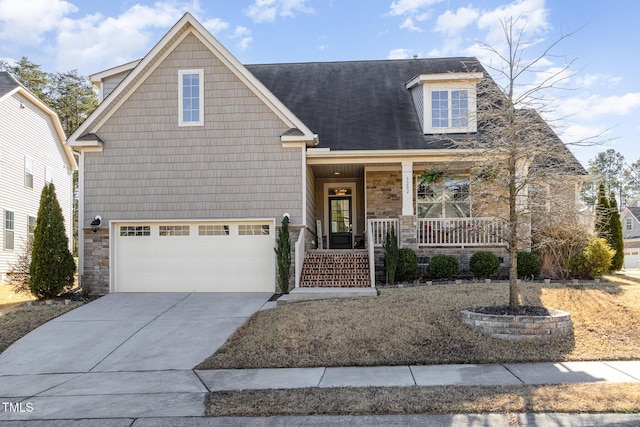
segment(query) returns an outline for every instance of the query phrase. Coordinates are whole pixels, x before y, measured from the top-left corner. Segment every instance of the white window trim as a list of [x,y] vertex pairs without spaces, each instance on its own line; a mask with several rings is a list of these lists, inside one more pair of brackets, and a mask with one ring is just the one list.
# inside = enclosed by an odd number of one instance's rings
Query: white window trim
[[[33,189],[34,185],[34,162],[32,158],[27,156],[25,156],[24,161],[24,187]],[[31,186],[27,185],[27,176],[30,175],[31,179]]]
[[[204,69],[190,69],[188,70],[178,70],[178,99],[179,103],[178,110],[179,126],[204,126]],[[199,109],[200,114],[199,117],[199,121],[193,121],[185,122],[183,119],[183,74],[199,74],[199,98],[200,102]]]
[[[477,94],[475,82],[456,82],[458,83],[436,84],[425,84],[423,93],[424,99],[424,134],[460,133],[477,132],[477,102],[476,98]],[[447,126],[449,127],[432,127],[432,92],[443,91],[449,92],[449,103],[451,103],[451,91],[466,90],[468,94],[468,113],[467,126],[459,127]],[[453,122],[451,116],[449,116],[449,123]]]
[[45,183],[53,183],[53,167],[46,165],[45,168]]
[[[3,239],[3,249],[7,251],[11,251],[15,250],[15,211],[4,210],[2,218],[4,234]],[[12,217],[12,228],[7,228],[7,213],[11,211]],[[12,237],[11,241],[12,243],[11,247],[7,247],[7,243],[9,239],[7,237],[8,233],[11,233]]]

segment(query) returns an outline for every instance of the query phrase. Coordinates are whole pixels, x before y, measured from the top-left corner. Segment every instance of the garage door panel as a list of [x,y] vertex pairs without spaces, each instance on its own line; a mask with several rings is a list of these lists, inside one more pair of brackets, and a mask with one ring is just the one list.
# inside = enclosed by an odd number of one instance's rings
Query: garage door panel
[[215,236],[198,236],[198,223],[190,225],[189,236],[160,236],[158,231],[159,225],[150,224],[151,232],[145,236],[119,236],[118,227],[122,224],[116,224],[115,271],[115,292],[191,292],[195,291],[210,292],[222,291],[227,292],[273,292],[275,288],[275,256],[273,248],[275,244],[273,225],[270,224],[271,231],[269,235],[238,235],[238,224],[228,226],[229,235]]

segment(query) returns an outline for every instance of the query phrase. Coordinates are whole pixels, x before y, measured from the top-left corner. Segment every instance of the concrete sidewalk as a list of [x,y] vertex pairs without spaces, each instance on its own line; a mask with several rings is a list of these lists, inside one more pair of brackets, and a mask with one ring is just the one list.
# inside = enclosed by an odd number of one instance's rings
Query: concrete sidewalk
[[[419,386],[452,385],[500,385],[590,383],[640,383],[640,361],[613,361],[609,362],[576,362],[476,365],[299,368],[195,371],[183,370],[94,372],[76,374],[53,374],[0,376],[0,403],[8,402],[14,406],[0,408],[0,421],[57,420],[93,419],[101,421],[123,419],[131,420],[164,417],[177,422],[176,417],[190,417],[188,422],[168,425],[204,425],[192,418],[204,416],[206,395],[210,391],[314,387]],[[634,418],[640,425],[640,415]]]
[[[356,426],[373,425],[528,425],[533,426],[640,425],[640,415],[574,414],[527,414],[437,415],[234,418],[204,418],[207,394],[211,391],[319,387],[475,385],[561,384],[568,383],[640,383],[640,361],[578,362],[477,365],[398,366],[378,367],[336,367],[199,371],[192,368],[224,343],[228,336],[255,311],[270,306],[267,294],[112,294],[63,315],[33,331],[0,355],[0,426],[206,426],[258,425],[263,426],[301,425],[310,426],[351,424]],[[202,332],[202,324],[210,325]]]

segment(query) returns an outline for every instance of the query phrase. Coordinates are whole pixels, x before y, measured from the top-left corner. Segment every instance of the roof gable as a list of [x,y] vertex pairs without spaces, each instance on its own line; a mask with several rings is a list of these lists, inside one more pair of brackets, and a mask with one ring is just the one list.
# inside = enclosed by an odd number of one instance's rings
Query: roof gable
[[[295,141],[315,145],[318,137],[257,79],[210,33],[190,14],[186,13],[142,60],[133,62],[125,65],[135,65],[128,75],[69,138],[70,145],[77,147],[84,147],[81,136],[97,131],[127,99],[180,43],[189,35],[193,35],[201,42],[290,128],[299,130],[301,134]],[[286,142],[292,142],[289,135]],[[94,76],[100,76],[100,72]]]

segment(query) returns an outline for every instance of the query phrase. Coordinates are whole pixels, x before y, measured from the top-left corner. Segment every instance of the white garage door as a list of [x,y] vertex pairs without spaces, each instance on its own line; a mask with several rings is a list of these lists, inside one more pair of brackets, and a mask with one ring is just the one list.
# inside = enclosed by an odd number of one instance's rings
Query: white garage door
[[274,221],[266,221],[231,222],[114,223],[113,228],[113,279],[113,291],[118,292],[275,292],[275,232]]

